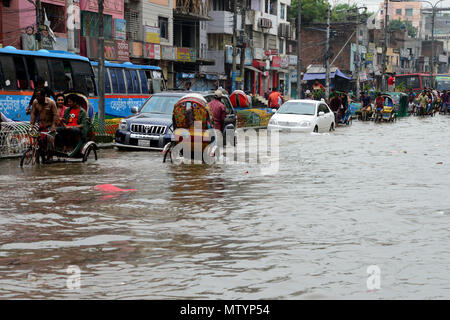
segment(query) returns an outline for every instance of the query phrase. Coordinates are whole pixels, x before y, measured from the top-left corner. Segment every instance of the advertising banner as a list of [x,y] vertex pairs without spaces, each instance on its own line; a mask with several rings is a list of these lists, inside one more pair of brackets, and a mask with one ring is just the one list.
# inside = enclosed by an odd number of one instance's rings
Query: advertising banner
[[160,28],[148,26],[144,26],[145,42],[150,43],[160,43]]
[[117,60],[124,61],[129,61],[129,45],[127,41],[122,40],[118,40],[116,41],[117,53]]
[[114,19],[114,35],[115,39],[126,40],[126,20],[122,19]]
[[151,59],[160,60],[161,58],[161,46],[157,44],[150,43],[146,43],[145,46],[144,57],[150,58]]
[[182,62],[196,62],[196,50],[193,48],[179,48],[179,46],[176,50],[176,60]]

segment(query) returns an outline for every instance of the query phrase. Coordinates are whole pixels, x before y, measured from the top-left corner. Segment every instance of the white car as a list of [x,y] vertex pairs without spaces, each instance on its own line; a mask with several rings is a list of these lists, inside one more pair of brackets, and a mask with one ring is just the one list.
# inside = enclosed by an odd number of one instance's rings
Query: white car
[[271,118],[268,125],[268,129],[277,129],[282,131],[287,130],[307,132],[322,132],[335,130],[335,118],[334,114],[325,102],[313,100],[289,100],[282,105]]

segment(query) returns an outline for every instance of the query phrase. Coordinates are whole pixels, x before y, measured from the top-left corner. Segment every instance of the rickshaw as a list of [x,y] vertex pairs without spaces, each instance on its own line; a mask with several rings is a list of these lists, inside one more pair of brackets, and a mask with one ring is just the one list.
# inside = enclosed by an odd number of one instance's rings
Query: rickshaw
[[396,120],[396,116],[394,107],[395,105],[394,101],[392,97],[386,94],[384,94],[380,96],[384,98],[384,107],[381,113],[377,112],[374,112],[374,122],[380,122],[382,121],[393,122]]
[[[55,139],[58,133],[39,132],[37,126],[30,128],[28,136],[29,136],[29,147],[24,152],[20,160],[20,166],[32,166],[41,162],[44,164],[48,164],[58,162],[86,162],[93,153],[94,160],[98,159],[97,154],[98,146],[93,140],[94,136],[92,123],[88,119],[88,127],[85,129],[78,142],[67,145],[67,141],[57,141],[61,139]],[[89,106],[89,102],[85,95],[79,93],[69,92],[65,94],[66,97],[73,94],[79,97],[78,102],[83,109],[88,110]],[[54,156],[58,159],[53,159]]]
[[[202,160],[203,162],[210,163],[214,162],[215,152],[217,148],[215,144],[217,142],[212,118],[206,100],[202,95],[195,93],[184,95],[175,105],[172,116],[172,137],[170,142],[166,144],[163,150],[163,163],[169,158],[171,162],[179,162],[181,158],[195,160]],[[185,155],[188,151],[191,155]]]

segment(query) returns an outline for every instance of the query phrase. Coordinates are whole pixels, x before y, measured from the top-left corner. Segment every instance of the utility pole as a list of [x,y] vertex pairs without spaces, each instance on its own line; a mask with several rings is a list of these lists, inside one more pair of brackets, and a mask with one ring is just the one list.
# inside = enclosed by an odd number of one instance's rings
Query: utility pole
[[330,57],[329,53],[330,47],[329,49],[330,39],[330,15],[331,7],[329,4],[327,7],[327,27],[326,38],[327,36],[325,52],[326,62],[326,91],[325,95],[326,99],[328,99],[330,92],[330,65],[329,61]]
[[302,85],[301,83],[302,79],[301,74],[302,66],[301,45],[301,23],[302,1],[298,0],[298,14],[297,35],[297,55],[298,59],[297,64],[297,98],[300,99],[302,98]]
[[37,50],[42,49],[42,41],[41,28],[43,15],[42,14],[42,7],[41,0],[36,0],[36,31],[38,35],[38,43]]
[[105,74],[104,41],[104,22],[103,18],[104,18],[103,14],[104,8],[104,0],[98,0],[99,25],[98,51],[99,57],[99,79],[98,83],[99,89],[98,87],[99,99],[99,132],[102,136],[105,132],[105,91],[104,93],[105,85]]
[[245,35],[246,35],[245,29],[246,11],[246,2],[244,1],[242,2],[241,19],[241,30],[242,28],[241,36],[241,40],[243,40],[243,46],[241,48],[240,66],[241,74],[241,81],[242,79],[241,85],[241,89],[244,90],[245,86],[245,79],[244,74],[245,76],[245,69],[244,71],[245,65],[245,55],[246,47],[244,43],[246,43],[246,39]]
[[[68,34],[67,32],[68,38],[68,51],[71,52],[75,52],[74,45],[74,37],[75,21],[73,17],[74,11],[73,0],[67,0],[67,7],[68,13],[67,11],[68,18],[69,16],[68,23],[72,24],[68,26]],[[71,16],[72,18],[71,20],[70,18]]]
[[388,9],[388,0],[385,0],[385,10],[384,25],[383,29],[384,29],[383,43],[382,64],[382,78],[381,91],[386,91],[386,64],[387,44],[387,39]]
[[434,43],[435,43],[434,39],[434,35],[435,13],[435,8],[433,5],[432,10],[432,32],[431,55],[431,59],[430,63],[431,63],[430,73],[432,86],[435,87],[434,75],[435,67],[435,56]]
[[360,64],[361,58],[360,60],[359,41],[360,30],[359,28],[360,18],[359,14],[359,10],[357,7],[357,11],[356,32],[356,54],[355,56],[356,62],[355,66],[356,70],[356,98],[358,102],[360,99]]
[[236,48],[237,42],[236,40],[237,36],[237,0],[234,0],[234,7],[233,28],[233,47],[232,68],[232,91],[236,91],[236,68],[237,50],[237,46]]

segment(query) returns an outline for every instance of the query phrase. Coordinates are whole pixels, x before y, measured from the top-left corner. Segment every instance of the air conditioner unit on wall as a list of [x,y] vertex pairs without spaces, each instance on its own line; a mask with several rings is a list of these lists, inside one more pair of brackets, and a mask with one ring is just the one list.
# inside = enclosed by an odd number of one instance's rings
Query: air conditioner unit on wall
[[260,18],[258,24],[260,28],[265,28],[269,29],[272,28],[272,21],[270,19],[264,18]]

